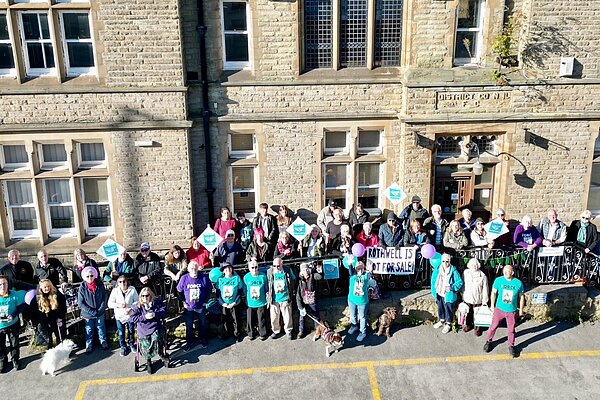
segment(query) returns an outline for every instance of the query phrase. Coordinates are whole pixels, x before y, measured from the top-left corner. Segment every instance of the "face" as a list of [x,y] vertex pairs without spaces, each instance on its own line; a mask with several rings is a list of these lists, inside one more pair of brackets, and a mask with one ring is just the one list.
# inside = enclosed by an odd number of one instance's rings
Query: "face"
[[80,252],[78,252],[76,256],[76,259],[81,262],[85,261],[86,259],[86,255],[84,253]]
[[246,220],[245,216],[239,216],[238,219],[241,223],[244,223]]
[[229,244],[233,243],[235,240],[235,235],[234,233],[230,233],[226,235],[226,239]]
[[195,250],[199,250],[200,248],[200,243],[196,240],[194,240],[193,245],[193,249]]
[[256,265],[251,265],[248,267],[250,272],[252,276],[257,276],[258,274],[258,266]]
[[313,238],[317,238],[320,231],[317,227],[315,227],[311,230],[311,234]]
[[364,274],[364,266],[357,266],[356,269],[356,274],[360,276]]
[[442,257],[442,267],[449,268],[450,266],[450,257]]
[[356,206],[355,209],[356,214],[361,215],[362,215],[363,211],[363,210],[362,206]]
[[83,277],[84,281],[88,283],[92,283],[93,282],[95,278],[93,273],[91,272],[87,272],[86,270],[86,274]]
[[119,261],[123,262],[125,260],[127,256],[127,252],[125,251],[123,251],[123,252],[119,254]]
[[228,220],[226,219],[230,219],[231,215],[231,212],[228,210],[225,210],[221,211],[221,216],[222,218]]
[[196,277],[198,272],[198,264],[194,262],[195,263],[192,263],[188,264],[187,268],[188,272],[192,277]]
[[310,275],[308,268],[305,268],[300,271],[301,278],[302,276],[304,279],[308,279]]
[[342,211],[340,209],[336,209],[333,214],[334,218],[338,221],[341,221],[342,219]]
[[366,235],[370,235],[371,233],[372,229],[369,225],[365,225],[364,224],[363,229]]
[[556,222],[557,218],[557,214],[553,211],[549,211],[548,214],[548,218],[549,220],[552,224]]
[[257,242],[262,242],[264,238],[264,235],[261,233],[255,233],[255,236],[254,236]]
[[152,296],[149,292],[145,291],[147,292],[142,292],[139,297],[140,297],[140,299],[143,304],[147,304],[152,302]]
[[143,256],[146,257],[149,255],[150,251],[150,249],[141,249],[140,251]]
[[497,215],[497,217],[504,221],[505,219],[505,215],[504,211],[498,211],[496,215]]
[[0,293],[1,295],[5,295],[8,291],[8,281],[5,279],[0,279]]
[[476,223],[476,229],[478,230],[482,230],[484,226],[484,223],[481,221],[480,221]]
[[439,219],[441,216],[441,208],[432,208],[432,212],[433,216],[435,219]]
[[590,217],[586,215],[582,215],[584,216],[581,216],[581,221],[586,224],[590,222]]
[[478,269],[480,268],[479,265],[477,263],[469,263],[469,269],[470,269],[474,271],[480,270]]
[[344,236],[348,236],[349,234],[349,227],[347,225],[343,225],[340,230],[341,234]]
[[40,287],[40,291],[45,294],[50,294],[51,290],[51,288],[50,284],[46,284],[41,284]]
[[267,208],[259,208],[259,212],[262,217],[265,217],[267,214],[267,210],[268,212]]
[[48,260],[48,254],[46,253],[42,253],[38,254],[38,259],[43,265],[47,264]]
[[395,226],[396,224],[396,220],[394,219],[389,219],[388,221],[387,219],[387,224],[390,226]]
[[233,268],[231,267],[226,267],[223,272],[224,272],[225,277],[230,278],[233,276]]
[[273,266],[277,271],[281,271],[283,267],[282,261],[281,259],[277,259],[273,261]]
[[513,267],[509,265],[506,265],[503,270],[503,274],[506,279],[510,280],[514,274]]
[[418,209],[420,205],[420,203],[418,202],[412,202],[412,206],[413,210],[416,210],[414,211],[418,210]]
[[419,232],[421,228],[420,223],[418,224],[414,224],[413,227],[413,232],[415,233]]
[[452,230],[454,233],[458,233],[459,229],[459,227],[458,223],[454,223],[454,222],[453,220],[452,226]]
[[282,241],[285,245],[286,244],[289,242],[289,237],[287,236],[282,236]]
[[128,290],[129,284],[127,280],[123,278],[119,278],[117,281],[117,286],[123,290],[124,291]]
[[174,249],[172,254],[175,259],[179,259],[180,255],[181,255],[181,251],[178,249]]
[[8,254],[8,259],[11,264],[17,264],[20,259],[20,254],[16,252],[15,252]]
[[532,225],[532,223],[530,219],[524,219],[522,222],[523,227],[526,229],[530,228]]

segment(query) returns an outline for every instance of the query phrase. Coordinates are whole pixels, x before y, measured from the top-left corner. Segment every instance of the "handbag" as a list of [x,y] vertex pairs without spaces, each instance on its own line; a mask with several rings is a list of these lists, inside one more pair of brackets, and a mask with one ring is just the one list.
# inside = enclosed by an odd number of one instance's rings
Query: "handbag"
[[480,327],[491,327],[493,314],[490,308],[486,306],[474,307],[474,325]]

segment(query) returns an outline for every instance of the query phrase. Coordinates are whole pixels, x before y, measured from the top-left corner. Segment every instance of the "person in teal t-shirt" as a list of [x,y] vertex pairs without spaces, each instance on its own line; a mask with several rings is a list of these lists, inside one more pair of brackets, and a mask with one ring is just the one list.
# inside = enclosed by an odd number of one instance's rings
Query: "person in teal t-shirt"
[[284,327],[285,332],[290,340],[293,339],[292,305],[291,302],[294,284],[296,277],[292,270],[288,267],[284,267],[282,258],[276,257],[273,261],[273,267],[268,270],[268,293],[267,298],[269,305],[271,325],[273,332],[271,336],[274,339],[278,337],[281,331],[280,319],[283,317]]
[[[20,325],[19,320],[19,315],[22,311],[26,303],[25,300],[26,291],[21,291],[9,290],[9,284],[7,276],[0,276],[0,373],[5,372],[5,367],[8,361],[8,350],[10,353],[14,370],[20,369],[20,351],[18,338]],[[8,336],[10,345],[8,349],[5,344]]]
[[515,341],[515,326],[520,314],[522,312],[525,304],[524,287],[522,282],[518,279],[514,277],[513,265],[506,265],[503,269],[503,276],[495,279],[493,286],[491,297],[491,302],[493,310],[493,314],[492,323],[488,332],[487,340],[484,346],[484,352],[490,352],[493,346],[492,341],[497,328],[502,320],[506,320],[508,331],[508,339],[509,353],[512,357],[516,357],[517,353],[514,347]]
[[348,334],[353,334],[359,329],[356,325],[360,325],[360,332],[356,339],[359,343],[366,337],[367,321],[367,315],[369,302],[368,291],[368,275],[365,270],[365,266],[363,262],[358,262],[354,268],[353,262],[343,263],[348,269],[350,274],[349,285],[348,302],[350,314],[351,326],[348,331]]
[[244,276],[244,283],[246,288],[247,314],[247,333],[250,340],[255,340],[254,327],[257,327],[261,340],[267,340],[266,312],[267,308],[267,301],[266,294],[268,285],[267,276],[259,272],[256,260],[251,260],[248,264],[249,273]]
[[220,270],[225,274],[218,279],[216,286],[217,290],[217,296],[219,303],[222,307],[221,320],[223,327],[221,338],[225,339],[233,333],[234,336],[238,341],[241,337],[239,327],[239,321],[241,321],[240,310],[241,296],[243,292],[244,285],[242,280],[238,274],[234,274],[232,265],[228,263],[221,263]]

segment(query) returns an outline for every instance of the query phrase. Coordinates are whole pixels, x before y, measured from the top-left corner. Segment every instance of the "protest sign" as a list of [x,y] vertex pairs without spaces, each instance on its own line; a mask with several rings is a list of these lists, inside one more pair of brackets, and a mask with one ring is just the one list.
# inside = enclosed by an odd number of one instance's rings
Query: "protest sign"
[[298,216],[294,221],[286,230],[289,234],[299,241],[302,241],[311,231],[310,225],[309,225]]
[[384,190],[384,194],[390,201],[394,206],[402,202],[407,196],[397,183],[393,182],[389,187]]
[[544,257],[563,256],[564,254],[564,246],[560,246],[556,247],[541,247],[538,252],[538,257]]
[[417,251],[415,247],[390,248],[368,247],[367,250],[367,267],[372,268],[372,272],[378,274],[409,275],[415,273],[415,260]]
[[509,230],[505,223],[500,219],[494,219],[484,226],[484,228],[487,233],[487,239],[493,240],[509,232]]
[[219,245],[224,239],[209,226],[208,226],[196,240],[205,247],[208,251],[212,251],[219,246]]
[[112,262],[118,258],[118,253],[125,249],[125,248],[111,239],[107,239],[96,252],[96,253],[105,258],[109,261]]
[[327,260],[323,260],[323,269],[324,279],[339,279],[339,260],[337,259],[325,259]]

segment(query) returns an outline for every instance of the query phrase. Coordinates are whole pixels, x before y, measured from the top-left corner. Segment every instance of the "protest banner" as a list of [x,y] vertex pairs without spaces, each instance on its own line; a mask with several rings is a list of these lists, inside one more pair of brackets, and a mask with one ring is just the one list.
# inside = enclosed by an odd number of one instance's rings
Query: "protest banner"
[[403,201],[407,196],[405,193],[398,184],[394,182],[387,188],[383,192],[386,198],[388,198],[393,205],[397,205]]
[[115,261],[118,257],[118,255],[121,251],[125,249],[125,248],[111,239],[107,239],[96,252],[98,254],[106,259],[111,262]]
[[415,247],[388,248],[374,247],[368,247],[366,252],[367,256],[367,267],[372,268],[372,272],[378,274],[407,275],[414,274],[415,270],[415,262],[417,250]]
[[327,260],[323,260],[323,278],[327,280],[328,279],[339,279],[339,260],[337,259],[325,259]]
[[286,231],[298,241],[302,241],[310,232],[311,230],[310,226],[303,220],[298,216],[294,221],[286,230]]
[[493,240],[506,233],[510,231],[509,230],[505,223],[500,219],[498,218],[491,221],[484,226],[485,231],[487,232],[487,239]]
[[219,245],[224,239],[209,226],[208,226],[197,239],[198,242],[204,246],[207,250],[211,252],[219,246]]

